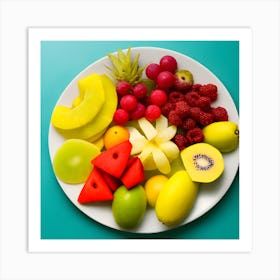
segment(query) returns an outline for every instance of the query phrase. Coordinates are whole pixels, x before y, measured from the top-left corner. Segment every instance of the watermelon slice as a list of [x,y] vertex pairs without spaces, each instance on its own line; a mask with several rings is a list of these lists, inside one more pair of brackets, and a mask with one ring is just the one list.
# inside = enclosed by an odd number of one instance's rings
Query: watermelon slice
[[104,171],[100,170],[98,170],[106,183],[110,188],[113,192],[121,185],[121,181],[117,178],[116,178],[109,174]]
[[132,149],[132,145],[129,141],[125,141],[103,152],[94,158],[92,161],[93,164],[100,169],[117,178],[120,178],[127,165],[130,154]]
[[145,175],[143,165],[140,159],[141,158],[136,157],[130,165],[125,171],[123,175],[121,176],[121,180],[126,187],[128,189],[129,189],[135,186],[141,182],[145,179]]
[[111,190],[102,177],[101,173],[96,169],[98,168],[93,168],[82,189],[80,193],[78,198],[78,202],[83,203],[88,203],[92,202],[113,200],[113,195]]

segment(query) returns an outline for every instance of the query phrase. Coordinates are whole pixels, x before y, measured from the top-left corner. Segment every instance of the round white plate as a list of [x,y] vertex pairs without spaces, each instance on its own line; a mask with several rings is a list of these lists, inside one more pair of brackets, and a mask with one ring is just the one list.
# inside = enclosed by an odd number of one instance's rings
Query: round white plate
[[[187,56],[167,49],[148,47],[131,48],[132,57],[137,53],[140,53],[139,65],[145,65],[152,63],[158,63],[161,57],[168,54],[173,56],[177,59],[179,69],[187,69],[193,73],[195,83],[199,83],[203,84],[212,83],[218,87],[218,100],[211,105],[216,106],[223,106],[227,109],[230,121],[238,123],[238,113],[230,94],[220,80],[211,72],[201,64]],[[207,212],[219,202],[231,185],[238,169],[239,163],[239,152],[237,148],[234,152],[228,154],[224,154],[225,168],[223,175],[213,183],[207,184],[201,184],[199,193],[193,209],[180,226],[188,223],[198,218]],[[111,209],[111,202],[95,203],[87,205],[78,204],[77,199],[84,184],[74,185],[69,185],[64,183],[57,179],[64,192],[74,205],[92,219],[106,226],[119,230],[125,230],[118,226],[114,220]],[[71,106],[73,100],[78,94],[77,81],[82,78],[94,72],[101,74],[103,73],[110,74],[105,66],[110,64],[109,58],[105,57],[90,65],[73,79],[61,95],[56,105],[60,105]],[[156,233],[171,229],[165,226],[157,220],[154,209],[148,207],[144,218],[141,224],[136,228],[126,231],[141,233]],[[58,134],[51,124],[49,130],[49,140],[48,138],[50,156],[52,162],[55,153],[65,140],[63,137]]]

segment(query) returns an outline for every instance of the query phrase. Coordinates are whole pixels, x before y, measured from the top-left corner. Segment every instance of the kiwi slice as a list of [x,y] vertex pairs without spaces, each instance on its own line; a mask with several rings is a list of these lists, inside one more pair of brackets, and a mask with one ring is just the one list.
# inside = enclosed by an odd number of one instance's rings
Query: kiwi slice
[[222,155],[220,151],[211,145],[206,143],[197,143],[186,148],[181,152],[181,156],[184,166],[192,180],[196,182],[207,183],[213,182],[221,176],[224,170],[224,160]]

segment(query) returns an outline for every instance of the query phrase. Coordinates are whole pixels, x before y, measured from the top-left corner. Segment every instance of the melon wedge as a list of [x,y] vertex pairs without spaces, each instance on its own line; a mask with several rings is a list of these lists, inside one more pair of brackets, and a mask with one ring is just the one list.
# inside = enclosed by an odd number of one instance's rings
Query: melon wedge
[[104,104],[105,98],[104,90],[101,78],[98,74],[92,74],[83,79],[87,79],[84,82],[84,86],[80,92],[82,99],[80,103],[74,108],[70,108],[65,106],[57,105],[52,113],[51,122],[53,126],[60,129],[69,130],[81,127],[85,125],[95,118],[95,117],[99,112]]

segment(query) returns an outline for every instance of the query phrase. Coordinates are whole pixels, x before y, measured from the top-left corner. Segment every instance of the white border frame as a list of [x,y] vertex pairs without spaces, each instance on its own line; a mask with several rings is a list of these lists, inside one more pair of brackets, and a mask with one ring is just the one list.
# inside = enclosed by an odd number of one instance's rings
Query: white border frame
[[[28,101],[29,113],[28,155],[29,159],[29,225],[28,248],[30,252],[162,252],[249,252],[252,247],[252,133],[252,33],[250,28],[189,28],[179,27],[147,28],[143,27],[133,28],[107,28],[30,28],[28,34],[28,63],[29,67],[28,84],[29,97]],[[240,238],[236,240],[172,240],[168,239],[152,240],[141,239],[127,240],[40,240],[40,190],[37,186],[40,186],[40,125],[40,85],[40,40],[138,40],[141,38],[148,40],[235,40],[240,42],[240,129],[242,133],[240,141]]]

